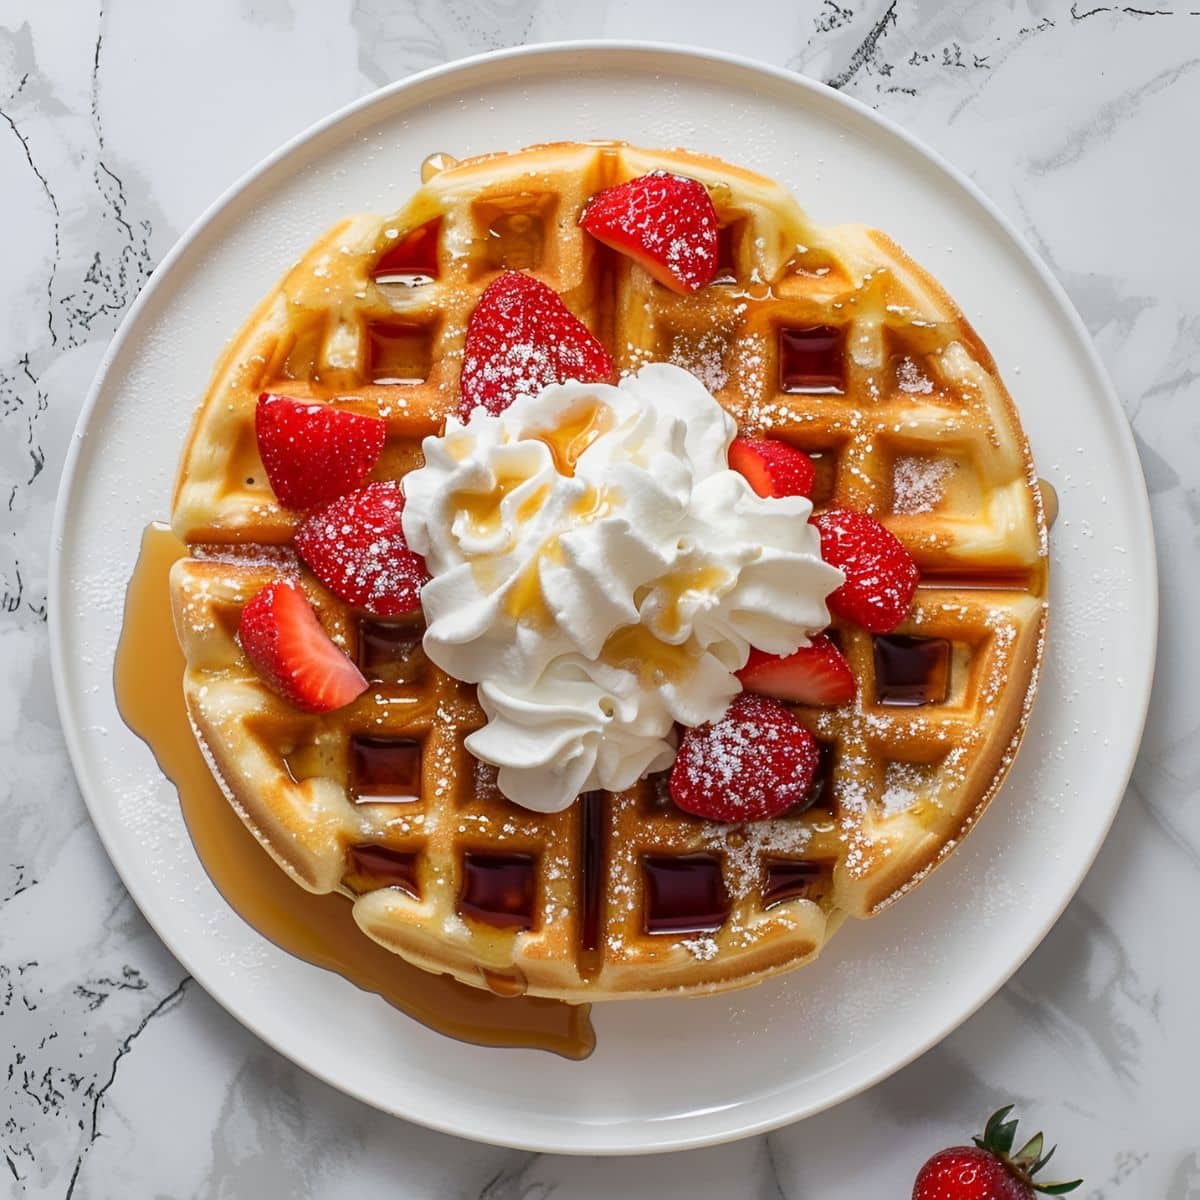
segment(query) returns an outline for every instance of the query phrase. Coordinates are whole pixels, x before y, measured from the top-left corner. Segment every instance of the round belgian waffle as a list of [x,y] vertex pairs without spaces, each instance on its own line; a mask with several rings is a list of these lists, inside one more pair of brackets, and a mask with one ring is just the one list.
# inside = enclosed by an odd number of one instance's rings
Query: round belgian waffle
[[[172,526],[192,549],[171,575],[176,622],[187,661],[184,689],[195,732],[232,805],[298,885],[350,895],[362,931],[416,964],[475,985],[582,1001],[739,987],[804,962],[820,949],[844,915],[870,916],[921,879],[967,832],[999,786],[1017,748],[1035,691],[1046,611],[1046,526],[1029,448],[989,353],[940,287],[882,234],[858,226],[817,229],[778,184],[707,156],[599,143],[549,145],[444,166],[398,215],[347,219],[314,245],[253,314],[219,363],[183,454]],[[369,478],[399,478],[422,461],[420,443],[456,411],[465,326],[481,292],[502,268],[526,270],[548,283],[608,347],[623,372],[660,359],[692,369],[746,431],[787,439],[816,461],[816,509],[836,504],[873,513],[908,547],[922,574],[909,618],[886,637],[835,622],[835,633],[859,680],[859,699],[842,709],[795,709],[821,743],[820,793],[808,810],[745,826],[719,825],[677,811],[658,777],[619,794],[589,793],[561,814],[531,813],[508,802],[462,742],[484,720],[471,688],[446,676],[423,656],[420,619],[380,622],[337,601],[302,566],[289,546],[298,518],[275,501],[255,445],[255,400],[266,389],[385,417],[387,448]],[[722,227],[718,281],[690,297],[676,295],[578,228],[579,213],[595,191],[657,168],[692,177],[708,186]],[[361,666],[372,686],[353,705],[319,717],[298,712],[263,684],[236,639],[240,606],[281,573],[297,575],[327,630]]]

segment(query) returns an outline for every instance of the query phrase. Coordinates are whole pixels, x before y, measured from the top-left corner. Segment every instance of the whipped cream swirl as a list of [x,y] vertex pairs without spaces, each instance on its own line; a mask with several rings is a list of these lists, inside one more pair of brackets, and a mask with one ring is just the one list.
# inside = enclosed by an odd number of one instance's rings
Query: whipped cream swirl
[[823,562],[806,498],[762,499],[727,462],[736,425],[698,380],[677,366],[651,363],[615,386],[569,383],[521,397],[497,417],[477,408],[465,426],[451,416],[444,436],[424,439],[425,467],[406,475],[403,529],[410,547],[424,556],[432,578],[421,593],[426,619],[425,650],[432,661],[459,680],[475,683],[488,723],[465,742],[472,755],[498,768],[498,786],[512,801],[536,811],[559,811],[588,789],[620,790],[675,759],[674,727],[719,719],[740,686],[734,672],[745,664],[751,645],[776,654],[791,653],[829,623],[824,598],[842,582],[841,572]]

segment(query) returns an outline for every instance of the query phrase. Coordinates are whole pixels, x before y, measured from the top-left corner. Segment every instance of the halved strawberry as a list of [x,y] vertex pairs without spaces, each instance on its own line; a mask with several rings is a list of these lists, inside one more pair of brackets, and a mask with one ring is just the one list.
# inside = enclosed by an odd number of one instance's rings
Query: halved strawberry
[[400,523],[405,500],[399,484],[391,480],[370,483],[305,518],[295,534],[295,548],[317,578],[339,598],[374,615],[393,616],[415,611],[420,605],[420,590],[429,579],[423,558],[409,549]]
[[744,693],[734,698],[722,719],[685,731],[669,779],[670,794],[676,805],[683,810],[708,819],[729,822],[752,821],[773,817],[801,802],[809,792],[819,761],[819,751],[813,735],[776,699]]
[[717,273],[719,230],[717,215],[707,189],[697,180],[657,171],[601,191],[590,200],[579,221],[584,229],[602,243],[634,259],[659,282],[677,293],[690,294],[711,283]]
[[602,343],[574,316],[551,288],[530,275],[509,271],[498,276],[483,292],[468,322],[461,378],[460,419],[467,421],[475,407],[482,405],[489,413],[498,414],[508,407],[519,394],[535,394],[548,385],[574,380],[582,382],[609,382],[615,375],[614,363]]
[[813,635],[810,645],[784,657],[752,648],[747,664],[736,674],[745,689],[750,692],[796,703],[820,706],[838,706],[851,702],[857,693],[857,683],[847,660],[835,643],[826,634]]
[[240,616],[239,635],[243,649],[266,683],[277,693],[306,712],[327,712],[347,705],[368,688],[367,681],[347,655],[328,636],[300,587],[292,580],[278,580],[265,586],[245,605]]
[[830,509],[811,518],[820,533],[822,559],[845,572],[845,582],[827,598],[830,611],[874,633],[887,633],[903,621],[910,609],[919,578],[919,571],[911,555],[899,540],[870,515],[847,509]]
[[257,403],[255,421],[258,450],[272,488],[283,507],[300,510],[325,504],[358,486],[382,453],[387,425],[381,418],[334,408],[327,404],[295,400],[281,395],[262,393]]
[[805,454],[784,441],[772,438],[747,438],[739,436],[732,441],[728,455],[729,466],[744,476],[758,495],[765,498],[775,498],[794,495],[811,497],[815,474],[812,460]]

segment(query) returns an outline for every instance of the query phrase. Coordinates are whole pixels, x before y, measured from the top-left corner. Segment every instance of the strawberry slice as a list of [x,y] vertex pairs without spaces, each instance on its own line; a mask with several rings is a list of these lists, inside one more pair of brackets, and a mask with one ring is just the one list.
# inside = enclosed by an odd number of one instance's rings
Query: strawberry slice
[[893,630],[908,614],[919,579],[919,571],[911,555],[898,539],[870,515],[846,509],[830,509],[811,518],[820,533],[822,559],[845,572],[845,582],[827,598],[829,610],[875,634]]
[[468,322],[461,379],[460,419],[467,421],[475,407],[481,405],[494,416],[508,407],[519,394],[535,394],[547,386],[572,380],[583,382],[611,382],[616,370],[608,351],[547,285],[527,274],[509,271],[498,276],[483,292]]
[[857,693],[857,684],[849,663],[837,645],[826,634],[813,635],[810,645],[784,657],[752,648],[747,663],[736,675],[747,691],[789,702],[818,706],[838,706],[851,702]]
[[670,795],[680,809],[705,818],[725,822],[755,821],[773,817],[806,799],[818,766],[819,752],[815,739],[799,720],[775,699],[743,693],[735,697],[722,719],[685,731],[669,779]]
[[340,498],[304,519],[295,535],[295,549],[317,577],[337,597],[376,616],[394,616],[412,612],[420,607],[420,590],[429,579],[423,558],[409,549],[400,522],[405,501],[399,483],[380,480]]
[[765,498],[776,498],[795,495],[811,497],[815,476],[815,468],[809,457],[786,442],[771,438],[747,438],[739,436],[734,439],[728,452],[729,466],[744,476],[758,495]]
[[243,608],[238,629],[242,647],[266,683],[277,693],[304,711],[320,713],[346,706],[368,688],[367,682],[353,662],[328,636],[303,592],[293,580],[278,580],[262,588]]
[[258,450],[271,486],[283,507],[301,510],[325,504],[360,485],[379,458],[385,442],[386,422],[381,418],[334,408],[326,404],[302,401],[264,392],[257,402],[255,421]]
[[585,230],[602,243],[635,260],[662,285],[681,294],[693,293],[712,282],[718,270],[719,225],[717,215],[707,189],[697,180],[657,171],[604,190],[590,200],[579,221]]

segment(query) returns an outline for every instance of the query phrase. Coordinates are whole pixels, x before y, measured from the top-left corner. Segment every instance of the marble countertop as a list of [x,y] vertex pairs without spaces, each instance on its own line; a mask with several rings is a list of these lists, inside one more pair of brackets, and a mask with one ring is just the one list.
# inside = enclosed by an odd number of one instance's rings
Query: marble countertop
[[[0,295],[0,1103],[0,1197],[352,1197],[373,1191],[418,1198],[787,1197],[905,1196],[925,1155],[970,1133],[991,1109],[1009,1100],[1060,1141],[1059,1169],[1087,1176],[1083,1200],[1200,1200],[1200,1113],[1193,1079],[1200,1062],[1200,963],[1185,924],[1200,905],[1200,698],[1188,681],[1200,672],[1193,597],[1200,592],[1200,331],[1193,284],[1200,259],[1194,126],[1200,106],[1200,14],[1193,3],[1100,4],[1097,0],[872,0],[751,3],[731,23],[727,4],[535,1],[219,0],[185,6],[168,0],[9,0],[0,11]],[[828,82],[886,113],[966,171],[1033,242],[1083,314],[1132,421],[1152,500],[1162,575],[1161,653],[1149,723],[1129,794],[1098,862],[1057,927],[1004,990],[944,1043],[868,1094],[799,1125],[724,1147],[648,1159],[572,1160],[480,1146],[402,1123],[341,1095],[276,1055],[211,1001],[163,948],[122,889],[92,829],[71,775],[52,699],[45,628],[47,547],[58,478],[82,398],[122,315],[174,240],[226,185],[278,144],[339,105],[413,71],[475,52],[527,42],[594,36],[684,41],[754,56]]]

